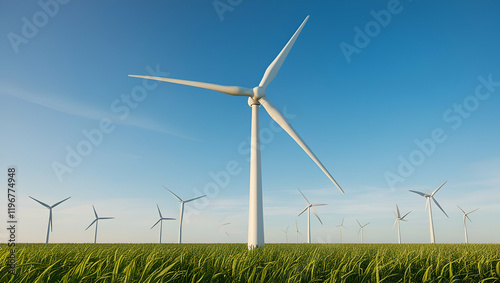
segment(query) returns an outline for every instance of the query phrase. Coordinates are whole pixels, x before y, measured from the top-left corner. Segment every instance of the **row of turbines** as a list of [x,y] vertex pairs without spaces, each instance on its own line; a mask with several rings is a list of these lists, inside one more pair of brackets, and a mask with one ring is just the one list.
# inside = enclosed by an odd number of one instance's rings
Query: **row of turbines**
[[[184,211],[184,204],[198,199],[207,196],[205,195],[201,196],[187,200],[182,199],[174,193],[165,187],[179,202],[180,204],[179,228],[178,237],[178,244],[182,243],[182,223]],[[50,232],[52,231],[52,209],[62,203],[71,198],[71,197],[66,198],[52,205],[51,206],[45,203],[30,196],[30,198],[37,202],[48,209],[49,209],[49,216],[47,232],[46,239],[46,243],[50,242],[49,241]],[[94,243],[98,242],[97,241],[98,226],[99,220],[103,220],[114,219],[114,217],[99,217],[93,204],[92,206],[95,218],[85,230],[88,230],[91,226],[95,224],[95,228]],[[160,226],[159,244],[162,242],[162,222],[165,220],[176,220],[176,218],[163,217],[161,213],[160,209],[158,205],[156,205],[158,210],[159,216],[159,220],[150,228],[153,229],[159,222]]]
[[[429,213],[430,235],[430,239],[431,243],[435,243],[435,238],[433,221],[431,203],[431,198],[444,214],[449,217],[434,197],[438,190],[442,188],[447,183],[445,182],[432,192],[432,193],[428,191],[424,193],[412,190],[409,191],[420,195],[426,199],[426,209]],[[306,210],[308,211],[307,230],[307,243],[311,243],[310,218],[310,211],[311,209],[321,224],[324,225],[314,207],[317,206],[323,206],[328,204],[311,204],[302,192],[298,189],[299,192],[306,201],[307,205],[298,215],[299,216],[303,214]],[[396,211],[394,211],[396,218],[392,228],[393,231],[397,223],[398,239],[398,243],[401,244],[400,221],[408,221],[404,219],[411,211],[401,216],[401,214],[398,206],[396,203]],[[463,223],[465,235],[465,243],[468,243],[468,238],[466,222],[467,218],[471,222],[469,215],[470,214],[478,210],[479,208],[466,212],[459,206],[457,205],[463,216]],[[370,222],[362,225],[356,218],[356,221],[359,226],[358,234],[361,236],[361,243],[363,243],[363,230]],[[337,226],[340,231],[340,243],[342,243],[342,229],[345,228],[344,223],[344,219],[342,219],[342,223]],[[297,237],[297,244],[298,242],[298,235],[301,234],[298,229],[297,222],[295,221]],[[289,226],[286,230],[282,230],[286,235],[286,239],[288,243],[288,240],[287,234]]]
[[[431,193],[428,191],[424,193],[412,190],[409,191],[420,195],[426,199],[426,208],[429,212],[430,234],[430,239],[431,243],[435,243],[435,239],[432,214],[431,198],[444,214],[449,217],[434,197],[438,190],[442,188],[446,182],[445,182]],[[322,221],[314,207],[328,205],[322,204],[310,203],[304,194],[298,189],[299,192],[307,203],[306,207],[296,216],[302,215],[307,209],[307,243],[311,243],[310,215],[311,209],[319,222],[323,225]],[[205,197],[206,195],[200,196],[186,200],[182,199],[169,189],[165,187],[163,187],[179,201],[180,205],[178,239],[178,244],[182,243],[182,226],[184,210],[184,204]],[[30,198],[49,209],[49,216],[46,240],[47,244],[49,241],[49,236],[53,226],[52,221],[52,209],[70,198],[66,198],[50,206],[47,204],[30,196]],[[404,218],[412,212],[410,211],[402,216],[397,204],[394,213],[396,218],[392,228],[393,231],[397,223],[398,239],[398,243],[401,244],[400,221],[408,221]],[[91,226],[95,224],[95,228],[94,243],[97,243],[98,224],[100,220],[114,219],[114,217],[99,217],[93,204],[92,206],[95,218],[85,230],[88,230]],[[151,229],[160,223],[159,236],[159,243],[162,243],[163,221],[176,220],[176,218],[164,217],[157,203],[159,218],[153,225]],[[472,221],[468,215],[479,209],[479,208],[466,212],[457,205],[463,215],[464,223],[465,243],[468,243],[466,220]],[[358,234],[360,234],[361,243],[363,243],[363,235],[364,229],[370,222],[362,224],[356,218],[356,221],[359,226]],[[338,225],[340,236],[340,243],[342,243],[342,229],[345,229],[344,222],[342,218],[342,223]],[[300,232],[297,225],[297,221],[295,220],[296,231],[297,235],[297,244]],[[224,226],[231,224],[227,222],[219,224],[218,231]],[[286,236],[286,240],[288,243],[288,232],[289,226],[286,230],[282,230]],[[229,235],[227,232],[225,232],[228,237]]]

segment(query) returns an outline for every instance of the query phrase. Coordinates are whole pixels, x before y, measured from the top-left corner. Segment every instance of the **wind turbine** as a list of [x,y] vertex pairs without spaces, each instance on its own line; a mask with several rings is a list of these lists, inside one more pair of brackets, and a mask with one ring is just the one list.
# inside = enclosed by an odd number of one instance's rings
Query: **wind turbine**
[[420,195],[426,198],[426,210],[428,207],[429,211],[430,232],[430,235],[431,243],[435,243],[435,238],[434,231],[432,214],[431,203],[431,198],[435,203],[448,218],[448,216],[446,213],[439,204],[434,197],[434,194],[448,181],[446,181],[442,184],[435,190],[431,193],[427,190],[426,193],[410,190],[409,191]]
[[465,239],[465,243],[468,243],[468,239],[466,223],[466,218],[469,219],[470,222],[471,220],[468,215],[475,211],[479,209],[480,208],[478,208],[467,213],[457,205],[457,206],[461,211],[463,215],[464,219],[464,223]]
[[361,231],[361,242],[363,245],[363,231],[364,227],[365,227],[369,224],[371,223],[369,222],[363,225],[362,226],[356,218],[356,220],[357,222],[360,227],[359,232],[358,230],[358,235]]
[[180,204],[181,204],[180,211],[179,229],[178,236],[178,243],[181,244],[182,242],[182,225],[184,209],[184,204],[195,200],[207,196],[205,195],[187,200],[185,201],[183,200],[171,191],[165,187],[163,188],[167,189],[175,198],[177,198]]
[[307,210],[308,212],[308,233],[307,240],[309,244],[311,243],[310,238],[311,233],[310,232],[310,209],[312,209],[316,217],[317,217],[321,224],[323,224],[317,213],[314,208],[314,206],[322,206],[327,204],[311,204],[307,199],[302,193],[300,190],[301,189],[298,189],[302,196],[303,196],[307,203],[307,206],[297,215],[299,216],[304,212]]
[[50,242],[49,241],[49,234],[51,230],[52,232],[52,209],[63,202],[69,199],[70,197],[67,198],[54,204],[55,205],[50,206],[30,196],[29,196],[30,198],[39,203],[48,209],[49,209],[49,218],[47,232],[46,239],[46,243]]
[[98,213],[97,215],[94,205],[92,205],[95,216],[95,217],[94,221],[84,230],[88,230],[95,222],[96,225],[94,241],[94,245],[96,243],[97,235],[98,226],[98,222],[99,220],[114,219],[114,217],[98,217]]
[[344,219],[343,217],[342,223],[336,227],[340,227],[340,243],[342,243],[342,228],[345,228],[344,223]]
[[297,222],[297,220],[295,220],[296,232],[297,242],[298,244],[298,235],[301,234],[302,235],[298,229]]
[[[217,231],[218,233],[220,229],[224,226],[230,225],[232,223],[228,222],[225,222],[227,223],[221,223],[218,228]],[[229,236],[229,235],[227,231],[224,231],[227,236],[228,238]],[[220,221],[218,222],[221,222],[223,220],[225,220],[223,219]]]
[[298,29],[267,69],[259,85],[251,89],[245,87],[229,86],[200,82],[158,77],[130,75],[129,76],[134,77],[174,83],[212,90],[231,95],[248,97],[248,103],[252,110],[251,139],[250,164],[250,183],[249,206],[248,247],[250,249],[264,246],[264,233],[263,214],[262,191],[260,146],[259,121],[259,106],[262,105],[274,121],[280,125],[299,145],[320,168],[341,192],[344,193],[339,185],[294,129],[280,112],[266,97],[266,88],[276,76],[309,17],[308,15]]
[[161,243],[162,237],[162,224],[163,220],[175,220],[175,218],[166,218],[162,217],[161,211],[160,210],[158,204],[156,204],[159,214],[159,219],[150,229],[154,228],[159,222],[160,224],[160,230],[159,239],[159,243]]
[[399,209],[396,203],[397,213],[395,211],[394,214],[396,215],[396,219],[392,228],[392,231],[394,228],[397,221],[398,227],[398,243],[401,244],[400,224],[400,221],[408,221],[403,219],[411,212],[411,211],[406,214],[405,215],[401,217]]
[[288,244],[288,232],[289,226],[287,226],[286,230],[280,230],[283,231],[285,233],[286,237],[286,241]]

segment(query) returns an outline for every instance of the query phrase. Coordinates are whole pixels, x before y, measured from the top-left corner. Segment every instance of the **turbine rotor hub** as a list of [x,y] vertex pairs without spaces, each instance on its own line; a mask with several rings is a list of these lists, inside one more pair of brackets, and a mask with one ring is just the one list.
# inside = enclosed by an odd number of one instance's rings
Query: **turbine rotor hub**
[[252,89],[254,94],[252,98],[257,101],[262,98],[266,96],[265,88],[263,87],[258,86]]

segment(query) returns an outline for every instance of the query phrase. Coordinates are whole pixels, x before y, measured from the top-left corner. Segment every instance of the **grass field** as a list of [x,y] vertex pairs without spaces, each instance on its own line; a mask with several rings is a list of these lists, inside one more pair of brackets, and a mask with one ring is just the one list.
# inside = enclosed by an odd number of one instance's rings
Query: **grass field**
[[500,245],[494,244],[356,244],[268,244],[262,250],[247,251],[246,244],[49,244],[16,244],[16,275],[9,274],[8,258],[10,254],[6,244],[1,244],[1,256],[3,264],[0,268],[0,282],[199,282],[455,282],[500,282]]

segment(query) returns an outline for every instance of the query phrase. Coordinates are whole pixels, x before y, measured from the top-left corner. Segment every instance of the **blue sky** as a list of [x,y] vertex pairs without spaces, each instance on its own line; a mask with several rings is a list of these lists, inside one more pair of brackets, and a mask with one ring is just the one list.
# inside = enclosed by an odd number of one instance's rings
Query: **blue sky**
[[[27,196],[52,204],[69,196],[73,198],[54,209],[54,228],[50,242],[92,242],[94,231],[83,231],[93,219],[92,203],[100,215],[117,217],[99,226],[99,242],[157,242],[158,229],[149,230],[157,219],[156,203],[165,217],[178,217],[179,203],[161,186],[166,186],[185,199],[208,193],[208,197],[186,206],[183,242],[247,242],[250,112],[246,99],[189,87],[130,78],[128,74],[164,76],[252,88],[258,84],[265,70],[308,14],[310,18],[274,81],[267,87],[267,96],[284,114],[347,193],[342,196],[322,172],[284,131],[261,109],[262,156],[265,232],[266,242],[285,242],[284,229],[289,226],[288,240],[295,241],[295,219],[305,241],[307,218],[295,216],[306,206],[296,187],[300,188],[311,202],[329,204],[317,209],[325,225],[311,218],[313,243],[339,242],[337,225],[345,218],[344,242],[359,242],[357,222],[371,222],[364,231],[364,242],[397,242],[396,231],[391,231],[396,202],[402,212],[413,211],[401,225],[403,242],[429,242],[428,222],[424,199],[408,190],[433,190],[447,179],[447,183],[435,196],[450,218],[433,206],[436,242],[463,242],[462,216],[457,205],[468,211],[479,207],[468,224],[470,242],[499,242],[500,228],[495,224],[500,214],[500,151],[499,145],[500,41],[500,3],[493,1],[369,1],[191,1],[70,1],[64,4],[53,1],[32,2],[2,1],[0,12],[1,55],[0,74],[0,162],[4,172],[13,164],[17,169],[19,242],[44,242],[49,212]],[[177,221],[165,223],[164,242],[177,242]],[[79,149],[86,155],[68,164],[68,151]],[[108,133],[94,135],[94,145],[83,133],[101,131],[101,121]],[[70,172],[56,174],[54,164],[64,165]],[[217,231],[220,222],[232,223]],[[6,240],[8,235],[2,230],[0,238]]]

